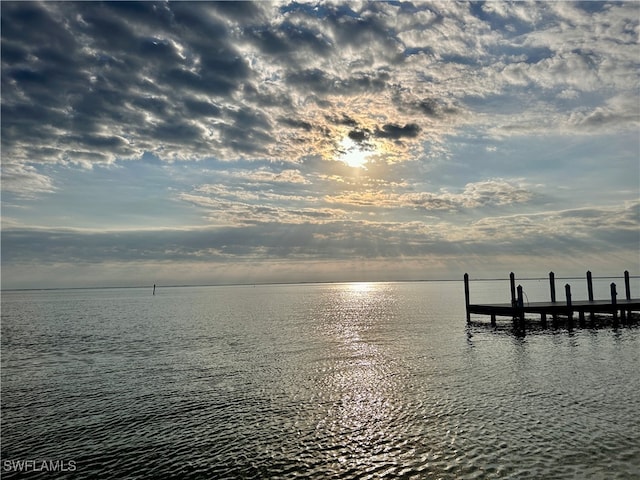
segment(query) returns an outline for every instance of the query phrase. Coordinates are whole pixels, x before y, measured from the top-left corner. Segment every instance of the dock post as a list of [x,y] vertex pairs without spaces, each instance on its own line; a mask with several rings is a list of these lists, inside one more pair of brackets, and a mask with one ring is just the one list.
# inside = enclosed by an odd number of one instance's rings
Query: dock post
[[593,293],[592,275],[591,271],[586,271],[587,279],[588,299],[590,302],[594,300]]
[[[591,271],[586,271],[587,279],[588,300],[592,303],[594,299],[593,292],[593,288],[592,275]],[[594,312],[592,309],[590,312],[590,320],[593,321],[594,319]]]
[[[627,301],[630,301],[631,299],[630,279],[628,270],[625,270],[624,274],[625,284],[625,292]],[[625,313],[627,314],[627,318],[631,318],[632,311],[630,310],[629,310]]]
[[613,281],[610,285],[611,298],[611,302],[613,309],[613,315],[614,325],[617,324],[618,317],[617,308],[617,294],[616,285]]
[[524,327],[525,314],[524,312],[523,289],[522,285],[518,285],[517,290],[517,307],[518,317],[521,323],[521,326]]
[[626,299],[629,301],[631,300],[630,278],[628,270],[625,270],[624,274],[625,286]]
[[515,275],[512,271],[510,274],[510,285],[511,301],[512,307],[516,307],[516,292],[515,279]]
[[465,301],[466,311],[466,315],[467,323],[470,323],[470,317],[469,306],[470,302],[469,285],[469,277],[468,273],[465,273],[464,276]]
[[[550,272],[549,275],[550,288],[551,302],[555,303],[556,302],[556,298],[555,279],[554,272]],[[556,322],[557,318],[556,312],[552,314],[552,319],[554,323]]]
[[572,299],[571,292],[571,288],[569,284],[566,284],[565,287],[566,300],[567,308],[567,316],[569,323],[570,327],[572,325],[573,321]]

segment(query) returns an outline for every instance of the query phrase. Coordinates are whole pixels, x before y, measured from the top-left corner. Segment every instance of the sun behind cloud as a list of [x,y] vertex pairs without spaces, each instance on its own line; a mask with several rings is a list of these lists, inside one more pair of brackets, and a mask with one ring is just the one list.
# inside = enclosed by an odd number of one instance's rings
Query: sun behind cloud
[[353,168],[366,168],[366,165],[373,153],[369,148],[365,147],[354,141],[350,137],[345,137],[340,143],[339,150],[340,154],[338,160]]

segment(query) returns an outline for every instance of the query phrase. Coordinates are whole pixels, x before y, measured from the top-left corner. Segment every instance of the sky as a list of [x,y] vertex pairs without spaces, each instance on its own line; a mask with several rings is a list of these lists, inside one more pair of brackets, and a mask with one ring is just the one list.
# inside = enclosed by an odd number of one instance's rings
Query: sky
[[174,2],[1,2],[2,288],[30,288],[325,281],[379,281],[486,277],[565,275],[605,275],[640,274],[640,46],[640,2]]

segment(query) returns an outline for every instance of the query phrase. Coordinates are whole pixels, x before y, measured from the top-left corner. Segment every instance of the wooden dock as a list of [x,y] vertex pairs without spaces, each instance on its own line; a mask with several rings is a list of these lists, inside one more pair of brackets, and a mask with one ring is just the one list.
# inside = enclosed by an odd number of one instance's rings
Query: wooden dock
[[550,291],[550,301],[524,302],[523,297],[523,290],[521,285],[515,286],[515,273],[510,273],[511,303],[491,304],[470,304],[469,275],[465,273],[464,278],[466,313],[468,324],[471,320],[471,314],[486,315],[491,316],[491,324],[495,325],[497,316],[511,317],[515,321],[519,321],[523,324],[527,314],[539,315],[541,322],[545,326],[548,314],[555,320],[560,316],[564,316],[571,322],[576,313],[581,323],[587,314],[593,319],[595,314],[606,314],[612,316],[614,323],[620,319],[623,323],[630,317],[632,312],[640,312],[640,299],[631,299],[629,272],[625,270],[624,274],[625,290],[625,299],[619,299],[615,282],[610,284],[611,298],[606,300],[594,300],[592,278],[591,272],[587,272],[587,282],[588,300],[573,301],[570,284],[565,284],[565,301],[557,301],[555,290],[555,277],[553,272],[549,273]]

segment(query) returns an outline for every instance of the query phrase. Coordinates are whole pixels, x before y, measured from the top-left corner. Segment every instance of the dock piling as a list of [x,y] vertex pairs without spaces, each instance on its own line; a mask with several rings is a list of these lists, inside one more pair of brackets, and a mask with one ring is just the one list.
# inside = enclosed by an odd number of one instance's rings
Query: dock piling
[[517,306],[516,310],[517,314],[517,317],[520,321],[522,325],[524,325],[525,315],[524,307],[523,292],[523,288],[520,284],[517,287]]
[[[550,290],[551,302],[555,303],[556,301],[555,277],[553,272],[552,270],[549,274]],[[557,320],[557,314],[553,312],[552,317],[552,321],[555,323]]]
[[516,306],[516,292],[515,279],[515,275],[512,271],[510,274],[510,282],[511,302],[513,307],[515,308]]
[[587,271],[586,273],[587,279],[588,301],[593,301],[594,299],[593,294],[593,290],[592,275],[591,271]]
[[572,298],[571,292],[571,288],[570,284],[566,284],[565,287],[566,302],[567,308],[567,315],[569,323],[571,324],[573,320]]
[[630,301],[631,299],[630,278],[628,270],[625,270],[624,274],[625,288],[626,297],[627,301]]
[[[630,279],[628,270],[625,270],[624,275],[625,284],[625,288],[626,300],[629,301],[631,300],[631,298]],[[628,318],[631,314],[631,312],[629,309],[626,313]]]
[[467,323],[470,323],[470,314],[469,307],[470,303],[469,282],[469,277],[468,273],[464,273],[464,281],[465,299],[466,313]]
[[518,285],[517,288],[517,307],[521,310],[524,306],[523,293],[523,287],[520,285]]
[[610,285],[611,300],[611,304],[613,308],[613,315],[614,323],[617,323],[618,318],[617,305],[617,294],[616,285],[613,281]]
[[[593,290],[592,274],[590,270],[586,272],[587,279],[587,283],[588,299],[590,302],[594,301]],[[595,315],[593,311],[590,311],[590,319],[592,322],[595,318]]]

